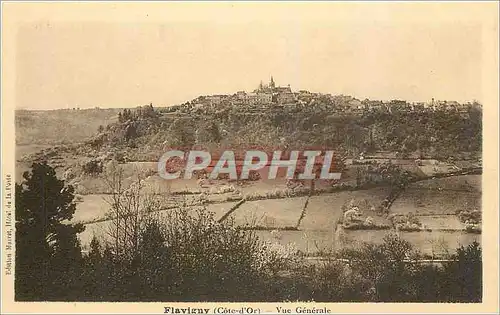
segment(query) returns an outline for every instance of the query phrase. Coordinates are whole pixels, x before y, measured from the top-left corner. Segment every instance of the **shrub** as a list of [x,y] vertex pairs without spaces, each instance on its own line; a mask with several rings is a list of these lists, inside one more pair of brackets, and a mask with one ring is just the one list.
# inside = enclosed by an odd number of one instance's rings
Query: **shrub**
[[85,174],[90,175],[97,175],[102,173],[103,171],[103,167],[102,162],[94,159],[91,160],[87,162],[88,163],[83,164],[82,169]]
[[[176,209],[163,216],[156,216],[145,223],[141,229],[139,245],[135,253],[124,259],[112,254],[113,263],[109,266],[116,278],[115,289],[110,294],[120,300],[138,300],[142,301],[146,298],[153,300],[196,301],[209,300],[257,300],[261,281],[276,261],[256,263],[262,246],[253,232],[237,228],[230,219],[218,224],[213,215],[201,206],[198,210]],[[132,274],[137,275],[130,278],[126,278]]]
[[482,215],[480,210],[474,209],[476,210],[462,210],[457,211],[457,215],[458,215],[460,221],[464,223],[477,224],[481,223],[481,217]]

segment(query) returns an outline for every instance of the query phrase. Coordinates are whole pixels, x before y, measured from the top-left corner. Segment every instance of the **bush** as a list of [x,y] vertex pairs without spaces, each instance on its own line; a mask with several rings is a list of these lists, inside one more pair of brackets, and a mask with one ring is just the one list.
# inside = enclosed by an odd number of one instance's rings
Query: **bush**
[[481,211],[476,209],[477,210],[465,210],[457,211],[457,215],[458,215],[460,221],[464,223],[477,224],[481,223],[481,218],[482,214]]
[[348,225],[344,226],[344,229],[349,230],[387,230],[391,228],[389,225],[381,224],[367,224],[364,222],[361,222],[357,223],[352,223]]
[[[109,293],[114,299],[132,301],[156,300],[191,301],[216,300],[220,301],[231,300],[258,300],[257,296],[261,290],[260,285],[270,270],[274,270],[272,266],[276,260],[262,262],[258,260],[263,246],[252,231],[246,231],[236,227],[230,219],[222,223],[218,223],[210,212],[203,208],[193,211],[184,209],[174,210],[167,215],[149,220],[142,229],[140,245],[129,260],[111,255],[111,261],[103,261],[112,272],[116,281],[113,290]],[[126,278],[131,274],[137,275],[131,278]]]
[[102,173],[103,171],[103,167],[102,162],[94,159],[91,160],[83,165],[82,168],[83,172],[88,175],[97,175]]

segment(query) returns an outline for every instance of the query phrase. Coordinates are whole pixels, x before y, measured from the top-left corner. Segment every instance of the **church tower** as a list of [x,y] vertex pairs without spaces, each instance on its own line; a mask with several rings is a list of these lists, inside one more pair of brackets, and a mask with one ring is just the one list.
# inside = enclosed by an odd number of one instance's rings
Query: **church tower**
[[269,87],[272,89],[276,88],[275,87],[275,83],[272,75],[271,77]]

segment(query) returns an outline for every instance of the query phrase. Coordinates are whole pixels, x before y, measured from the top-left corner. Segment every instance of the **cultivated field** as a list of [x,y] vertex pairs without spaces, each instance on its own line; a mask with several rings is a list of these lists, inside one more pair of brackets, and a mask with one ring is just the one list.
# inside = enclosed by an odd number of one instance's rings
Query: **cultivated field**
[[313,230],[320,231],[331,231],[337,222],[343,215],[342,206],[348,206],[352,201],[354,205],[359,206],[364,213],[370,215],[370,211],[371,206],[378,206],[386,196],[388,192],[388,188],[374,188],[374,189],[354,191],[347,191],[316,196],[311,197],[304,217],[299,227],[301,229],[309,231]]
[[466,175],[447,178],[437,179],[432,179],[411,184],[392,205],[391,212],[396,213],[407,213],[411,212],[418,215],[426,215],[455,214],[456,210],[475,209],[481,209],[481,175]]

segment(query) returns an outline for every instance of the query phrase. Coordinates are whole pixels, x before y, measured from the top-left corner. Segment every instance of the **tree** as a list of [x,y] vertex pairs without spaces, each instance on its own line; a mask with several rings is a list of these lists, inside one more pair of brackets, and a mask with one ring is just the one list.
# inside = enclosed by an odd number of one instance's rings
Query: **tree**
[[110,285],[112,278],[109,270],[111,266],[111,261],[104,259],[106,254],[105,250],[102,249],[101,243],[95,235],[94,235],[90,243],[90,249],[88,254],[84,257],[85,265],[84,263],[85,269],[83,273],[83,282],[84,284],[79,299],[82,300],[102,300],[104,296],[109,295],[109,291],[111,290]]
[[196,135],[196,142],[199,143],[205,144],[210,143],[219,143],[222,139],[221,133],[220,132],[219,127],[216,122],[212,121],[211,121],[204,123],[197,129],[195,133]]
[[65,288],[74,284],[74,279],[81,262],[81,252],[77,234],[84,230],[83,225],[63,223],[72,219],[76,207],[74,201],[74,190],[72,186],[66,186],[63,180],[57,179],[54,168],[45,163],[33,163],[31,173],[27,172],[23,174],[24,180],[22,184],[16,184],[16,263],[15,294],[17,300],[35,300],[64,299],[64,295],[71,292]]
[[411,280],[414,272],[412,264],[404,261],[407,260],[412,261],[419,257],[409,242],[393,234],[389,234],[384,237],[384,242],[379,245],[371,243],[365,243],[358,249],[352,249],[348,248],[341,251],[343,257],[349,260],[349,266],[354,274],[358,274],[366,285],[371,288],[370,298],[377,301],[409,301],[414,295],[415,289]]
[[454,260],[444,266],[444,275],[442,280],[441,280],[444,286],[444,291],[447,296],[445,298],[449,301],[472,302],[482,302],[482,251],[478,242],[475,241],[466,247],[462,246],[457,249],[456,253],[451,258]]
[[95,237],[95,234],[90,243],[90,249],[89,253],[87,257],[90,264],[95,265],[97,265],[102,258],[101,251],[101,245],[96,236]]
[[84,164],[82,167],[83,172],[86,174],[94,176],[99,174],[102,173],[103,169],[103,167],[102,162],[94,159],[92,159]]
[[132,119],[133,118],[133,114],[131,110],[129,109],[124,109],[122,116],[123,121],[125,122]]
[[193,123],[182,119],[177,119],[173,121],[169,128],[169,145],[174,146],[187,146],[189,147],[196,143],[196,136],[194,128]]
[[130,262],[137,254],[139,250],[140,240],[140,234],[145,225],[151,217],[151,213],[160,208],[161,199],[151,191],[145,190],[144,177],[137,169],[137,176],[132,184],[125,186],[124,169],[120,166],[112,163],[105,172],[104,180],[110,192],[109,197],[105,199],[110,208],[107,214],[111,219],[107,232],[110,240],[110,246],[112,251],[119,261],[123,261]]

